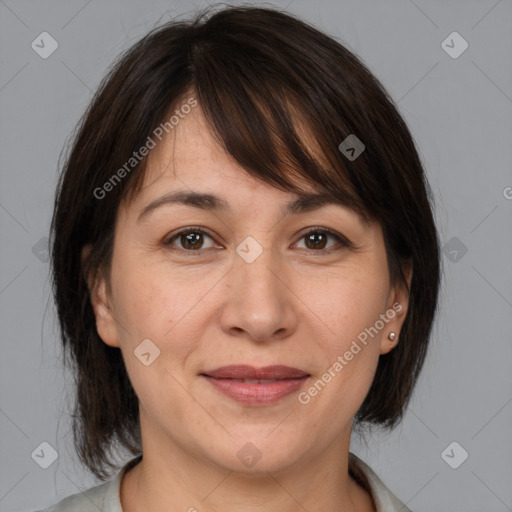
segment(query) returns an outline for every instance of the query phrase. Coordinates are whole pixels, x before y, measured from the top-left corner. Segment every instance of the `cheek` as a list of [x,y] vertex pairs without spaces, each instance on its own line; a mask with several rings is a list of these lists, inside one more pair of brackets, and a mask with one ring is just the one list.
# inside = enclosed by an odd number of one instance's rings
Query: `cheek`
[[331,425],[327,428],[335,431],[348,423],[356,413],[368,392],[372,382],[380,356],[380,340],[383,332],[373,336],[367,335],[363,343],[365,330],[374,325],[384,311],[387,295],[387,276],[370,271],[358,274],[355,268],[353,272],[345,272],[341,275],[332,275],[323,286],[308,289],[304,291],[308,305],[321,320],[323,335],[315,337],[315,351],[311,355],[322,363],[317,368],[315,379],[302,397],[304,401],[311,399],[311,404],[306,406],[316,410],[318,415],[330,418]]
[[380,265],[367,265],[363,272],[360,267],[346,268],[338,274],[331,274],[322,286],[311,287],[305,292],[311,308],[327,328],[321,328],[325,335],[316,337],[317,349],[323,364],[318,376],[326,385],[326,391],[321,391],[316,402],[319,409],[332,410],[332,403],[340,401],[345,405],[338,409],[336,424],[343,423],[358,410],[371,385],[380,356],[380,340],[383,332],[370,336],[367,330],[374,325],[385,311],[388,289],[388,275]]
[[[205,328],[197,319],[206,319],[212,306],[207,292],[219,277],[195,277],[189,273],[170,271],[170,266],[165,261],[153,259],[150,264],[147,258],[137,257],[136,249],[130,248],[134,256],[117,259],[112,276],[115,293],[116,315],[119,319],[118,331],[128,371],[133,377],[132,383],[139,382],[139,386],[144,386],[143,382],[156,383],[168,382],[167,387],[173,387],[173,380],[168,372],[182,371],[189,357],[196,349],[201,338],[201,329]],[[161,351],[158,357],[150,366],[144,366],[134,355],[134,350],[147,338]],[[128,250],[123,254],[131,254]]]
[[329,352],[342,349],[366,329],[375,324],[380,314],[384,313],[388,291],[388,277],[378,266],[374,269],[367,266],[364,273],[359,268],[346,269],[338,274],[333,274],[319,286],[311,286],[303,292],[305,300],[324,325],[328,327],[327,332],[331,334],[328,338]]
[[201,296],[200,290],[189,282],[181,282],[177,276],[165,271],[165,265],[158,262],[149,262],[147,257],[145,261],[135,256],[118,260],[113,276],[115,283],[117,310],[120,318],[128,328],[129,335],[132,339],[147,338],[158,340],[162,343],[171,333]]
[[[194,328],[189,319],[193,317],[193,306],[202,295],[197,289],[178,282],[163,273],[161,265],[145,265],[128,258],[119,263],[113,276],[116,291],[115,304],[120,327],[118,329],[123,357],[129,378],[139,399],[140,405],[145,408],[149,415],[158,415],[171,396],[174,404],[178,409],[187,405],[191,398],[182,390],[183,380],[180,376],[188,356],[194,351],[198,337],[192,332]],[[150,354],[151,364],[146,365],[135,355],[143,353],[138,348],[145,339],[152,343],[145,342]],[[172,423],[173,419],[167,418]]]

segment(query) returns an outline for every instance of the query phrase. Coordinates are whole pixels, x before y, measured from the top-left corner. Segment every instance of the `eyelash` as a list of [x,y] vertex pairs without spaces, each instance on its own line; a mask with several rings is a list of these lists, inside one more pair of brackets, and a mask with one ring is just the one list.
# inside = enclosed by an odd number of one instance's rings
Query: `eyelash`
[[[341,247],[337,248],[313,250],[306,250],[308,255],[324,255],[345,248],[354,248],[353,244],[346,238],[333,230],[319,226],[315,226],[305,233],[303,233],[299,239],[300,240],[313,233],[320,233],[328,235],[334,238],[338,242],[340,243]],[[192,226],[173,234],[172,237],[165,239],[162,245],[166,246],[172,250],[178,250],[190,255],[200,253],[209,249],[200,249],[196,250],[184,249],[177,247],[172,247],[172,242],[177,239],[182,235],[196,233],[200,233],[209,237],[213,240],[213,237],[205,230],[199,227],[194,227]]]

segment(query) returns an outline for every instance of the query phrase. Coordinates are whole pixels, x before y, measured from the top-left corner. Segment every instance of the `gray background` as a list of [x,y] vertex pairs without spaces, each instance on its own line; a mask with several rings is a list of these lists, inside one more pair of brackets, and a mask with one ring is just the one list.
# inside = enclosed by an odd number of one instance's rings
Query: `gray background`
[[[352,450],[369,463],[391,489],[415,511],[512,511],[512,371],[512,228],[512,104],[512,4],[511,0],[451,1],[402,0],[390,1],[288,1],[269,4],[284,7],[344,42],[363,59],[396,100],[418,144],[435,197],[435,212],[442,244],[445,275],[438,318],[428,359],[404,422],[392,434],[376,433],[366,445],[354,437]],[[206,5],[206,1],[28,1],[0,0],[0,180],[0,219],[2,238],[0,246],[0,306],[2,341],[0,404],[0,511],[29,511],[47,506],[68,495],[98,483],[79,463],[73,451],[69,417],[70,375],[64,371],[48,277],[48,264],[44,249],[51,216],[59,153],[113,59],[156,24]],[[60,46],[48,59],[42,59],[30,45],[42,31],[48,31]],[[452,59],[440,44],[452,31],[458,31],[470,46],[461,56]],[[30,455],[45,441],[57,449],[58,459],[47,469],[42,469]],[[454,440],[470,455],[456,470],[448,465],[440,454]],[[461,447],[449,453],[453,462],[460,457]]]

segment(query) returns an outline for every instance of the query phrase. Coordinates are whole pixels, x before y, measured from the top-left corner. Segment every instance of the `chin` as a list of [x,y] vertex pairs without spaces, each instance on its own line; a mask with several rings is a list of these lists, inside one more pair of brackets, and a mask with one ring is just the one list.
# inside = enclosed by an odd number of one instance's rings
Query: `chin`
[[296,442],[290,443],[290,437],[283,432],[278,433],[277,430],[270,434],[275,425],[271,428],[263,429],[259,428],[257,433],[245,431],[243,435],[237,435],[232,438],[226,438],[226,444],[215,443],[215,451],[208,454],[212,462],[226,470],[254,477],[264,475],[270,472],[278,472],[284,470],[295,463],[304,449],[304,445],[297,438]]

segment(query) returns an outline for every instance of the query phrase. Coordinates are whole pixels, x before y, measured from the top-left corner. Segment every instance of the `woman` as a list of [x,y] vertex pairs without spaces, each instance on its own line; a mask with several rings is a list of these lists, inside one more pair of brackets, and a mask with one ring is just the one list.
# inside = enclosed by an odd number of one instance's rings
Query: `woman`
[[243,7],[199,14],[193,22],[173,22],[154,30],[126,52],[104,80],[79,127],[59,183],[51,229],[53,286],[62,335],[76,370],[77,394],[73,428],[79,459],[102,481],[114,476],[105,467],[115,468],[110,452],[115,442],[135,456],[108,482],[63,500],[46,511],[189,511],[320,510],[385,512],[409,510],[366,463],[348,450],[352,428],[371,424],[393,429],[402,418],[425,357],[436,310],[440,276],[439,249],[428,184],[408,128],[378,81],[354,55],[334,40],[292,16],[275,10]]

